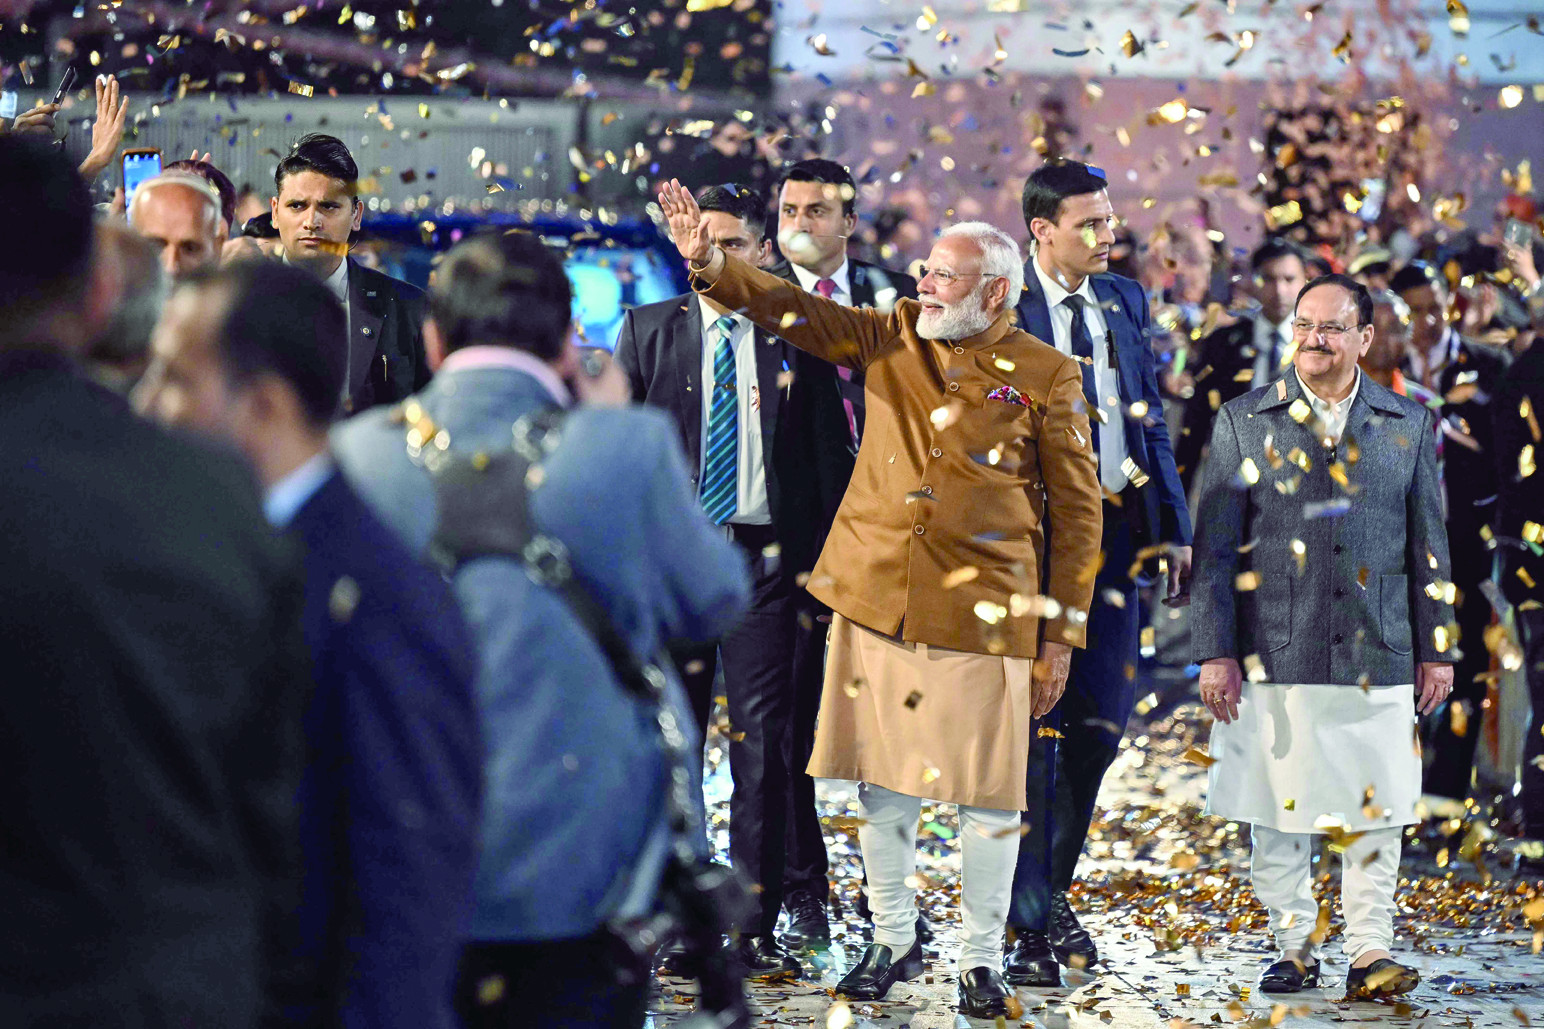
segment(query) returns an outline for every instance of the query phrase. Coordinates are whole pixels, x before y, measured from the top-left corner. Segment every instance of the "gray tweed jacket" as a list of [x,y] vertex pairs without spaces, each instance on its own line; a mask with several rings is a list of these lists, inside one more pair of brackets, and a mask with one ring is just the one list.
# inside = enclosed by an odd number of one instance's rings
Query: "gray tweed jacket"
[[1259,681],[1289,684],[1391,685],[1414,682],[1414,662],[1452,661],[1449,552],[1438,482],[1431,412],[1362,376],[1340,444],[1327,448],[1315,432],[1316,421],[1294,370],[1283,378],[1226,403],[1215,421],[1196,522],[1191,624],[1194,660],[1233,656]]

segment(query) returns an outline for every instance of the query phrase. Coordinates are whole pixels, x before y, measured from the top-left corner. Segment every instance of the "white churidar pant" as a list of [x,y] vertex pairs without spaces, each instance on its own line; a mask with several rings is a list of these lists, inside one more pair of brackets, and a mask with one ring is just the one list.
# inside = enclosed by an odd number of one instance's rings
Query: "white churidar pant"
[[[868,897],[874,925],[874,943],[890,947],[897,960],[914,944],[918,890],[907,882],[917,869],[917,832],[922,800],[864,782],[859,787],[860,842],[868,885]],[[983,965],[1000,971],[1002,942],[1019,846],[1020,812],[958,805],[962,859],[960,972]]]

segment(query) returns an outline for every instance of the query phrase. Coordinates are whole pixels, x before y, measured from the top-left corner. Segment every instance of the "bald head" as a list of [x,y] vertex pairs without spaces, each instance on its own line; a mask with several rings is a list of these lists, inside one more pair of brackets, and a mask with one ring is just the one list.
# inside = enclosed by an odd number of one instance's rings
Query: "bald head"
[[179,278],[217,265],[226,237],[219,196],[199,177],[183,173],[171,172],[147,181],[137,188],[128,214],[131,226],[159,249],[163,268],[168,275]]

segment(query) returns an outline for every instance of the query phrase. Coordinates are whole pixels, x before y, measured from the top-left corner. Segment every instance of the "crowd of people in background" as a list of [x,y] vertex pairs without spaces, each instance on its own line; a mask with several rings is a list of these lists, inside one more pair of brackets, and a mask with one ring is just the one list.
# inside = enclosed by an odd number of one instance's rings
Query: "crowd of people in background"
[[[1272,130],[1303,150],[1275,200],[1310,212],[1245,252],[1225,246],[1200,201],[1138,239],[1121,222],[1127,199],[1096,166],[1053,156],[1023,184],[1023,225],[934,224],[920,266],[886,268],[850,169],[730,122],[660,183],[661,226],[686,263],[692,290],[627,312],[612,354],[575,347],[563,256],[526,232],[472,237],[439,260],[427,293],[356,260],[360,172],[343,141],[313,133],[275,163],[272,191],[238,190],[207,153],[179,161],[99,211],[87,192],[122,144],[126,100],[102,77],[90,154],[76,165],[44,142],[46,106],[0,131],[1,206],[19,239],[0,268],[0,418],[5,438],[0,655],[9,671],[0,765],[16,788],[0,833],[0,898],[37,932],[0,941],[0,1011],[8,1025],[641,1025],[655,972],[700,979],[703,1005],[744,1017],[741,983],[801,977],[801,951],[831,945],[832,882],[813,776],[858,781],[870,942],[838,992],[869,1000],[918,975],[932,924],[916,904],[914,830],[923,798],[959,804],[962,827],[960,1006],[968,1015],[1006,1015],[1013,986],[1050,987],[1100,953],[1068,899],[1099,791],[1135,706],[1140,633],[1154,605],[1187,605],[1202,699],[1217,718],[1212,810],[1254,825],[1255,885],[1281,947],[1261,986],[1294,993],[1320,976],[1304,838],[1377,775],[1387,784],[1359,851],[1346,851],[1349,994],[1368,999],[1408,992],[1416,975],[1390,953],[1400,836],[1423,794],[1462,802],[1473,790],[1476,745],[1500,675],[1523,670],[1533,702],[1515,832],[1544,841],[1544,507],[1537,473],[1544,303],[1539,213],[1528,195],[1509,196],[1488,225],[1460,231],[1418,217],[1393,186],[1376,219],[1332,215],[1346,157],[1318,146],[1326,112],[1284,114]],[[701,749],[720,690],[728,705],[730,875],[706,861]],[[1269,718],[1344,729],[1366,766],[1324,783],[1322,754],[1262,757]],[[1373,746],[1419,723],[1426,758]],[[1288,780],[1305,817],[1281,815]]]

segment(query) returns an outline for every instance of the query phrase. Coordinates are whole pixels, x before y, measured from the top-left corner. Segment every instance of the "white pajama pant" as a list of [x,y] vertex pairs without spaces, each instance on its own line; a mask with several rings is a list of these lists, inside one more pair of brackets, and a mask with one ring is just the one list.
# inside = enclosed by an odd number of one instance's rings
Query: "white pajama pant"
[[[1257,898],[1269,911],[1271,928],[1282,957],[1298,956],[1310,964],[1320,960],[1320,946],[1311,940],[1319,915],[1312,889],[1311,857],[1319,834],[1281,832],[1256,823],[1252,827],[1251,882]],[[1348,844],[1342,855],[1342,911],[1347,926],[1343,943],[1344,954],[1353,962],[1369,951],[1392,949],[1394,938],[1393,921],[1403,825],[1369,830]]]
[[[860,842],[868,885],[868,899],[874,925],[873,943],[889,946],[897,959],[914,944],[918,890],[906,881],[917,873],[917,835],[922,799],[861,782],[859,788]],[[1019,847],[1020,812],[958,805],[962,859],[960,972],[983,965],[1000,971],[1002,941]]]

